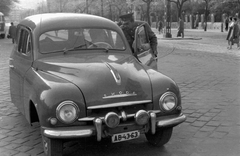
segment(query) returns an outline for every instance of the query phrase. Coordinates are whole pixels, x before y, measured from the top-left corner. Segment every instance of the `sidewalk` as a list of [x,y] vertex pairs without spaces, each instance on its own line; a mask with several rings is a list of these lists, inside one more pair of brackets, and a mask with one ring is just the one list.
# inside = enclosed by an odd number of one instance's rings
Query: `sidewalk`
[[165,40],[199,40],[203,38],[197,36],[193,37],[194,36],[189,36],[187,35],[191,32],[195,32],[210,33],[208,32],[222,34],[227,35],[227,32],[226,31],[222,32],[220,30],[216,29],[207,29],[207,31],[205,31],[202,29],[184,29],[185,36],[183,37],[185,38],[177,37],[176,38],[177,30],[178,29],[171,29],[172,38],[165,38],[163,33],[159,34],[158,30],[156,28],[152,28],[153,31],[156,35],[158,39]]

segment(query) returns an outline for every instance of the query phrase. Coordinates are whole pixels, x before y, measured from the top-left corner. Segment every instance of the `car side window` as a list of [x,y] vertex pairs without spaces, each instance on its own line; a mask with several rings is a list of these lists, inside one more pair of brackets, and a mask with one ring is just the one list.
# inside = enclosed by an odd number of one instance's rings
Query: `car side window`
[[20,29],[19,31],[19,35],[18,48],[18,52],[23,54],[25,55],[29,55],[30,51],[31,53],[32,48],[31,39],[29,31],[28,31],[25,29]]

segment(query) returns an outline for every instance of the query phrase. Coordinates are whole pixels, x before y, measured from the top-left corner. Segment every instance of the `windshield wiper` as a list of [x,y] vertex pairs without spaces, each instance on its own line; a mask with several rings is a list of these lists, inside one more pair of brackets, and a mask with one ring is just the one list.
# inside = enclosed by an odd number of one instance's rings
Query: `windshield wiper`
[[66,52],[75,50],[81,48],[88,45],[84,44],[81,44],[83,45],[79,45],[68,49],[65,48],[62,50],[65,55],[66,53]]
[[104,47],[100,47],[96,44],[92,42],[88,41],[90,44],[90,46],[89,47],[91,46],[95,48],[89,48],[90,49],[102,49],[106,50],[106,53],[108,53],[109,49]]

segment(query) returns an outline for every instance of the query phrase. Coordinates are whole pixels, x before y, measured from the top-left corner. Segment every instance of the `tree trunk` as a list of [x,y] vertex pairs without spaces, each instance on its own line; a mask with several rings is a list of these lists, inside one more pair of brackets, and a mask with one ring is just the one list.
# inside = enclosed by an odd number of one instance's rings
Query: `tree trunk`
[[147,5],[147,20],[149,25],[151,26],[150,15],[150,2],[148,2]]
[[204,20],[205,22],[204,27],[204,31],[207,31],[207,25],[208,11],[208,4],[207,0],[206,0],[206,4],[205,15]]

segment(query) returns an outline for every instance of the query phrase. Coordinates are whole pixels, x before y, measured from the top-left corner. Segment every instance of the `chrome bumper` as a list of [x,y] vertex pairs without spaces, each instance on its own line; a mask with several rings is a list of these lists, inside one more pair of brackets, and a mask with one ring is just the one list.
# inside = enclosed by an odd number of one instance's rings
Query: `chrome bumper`
[[[94,136],[96,135],[98,141],[101,141],[102,135],[102,119],[98,118],[97,118],[93,120],[93,126],[90,126],[79,129],[72,129],[72,130],[68,128],[69,129],[47,129],[43,128],[43,135],[50,138],[66,139],[77,138],[87,137]],[[186,120],[186,116],[182,114],[181,114],[178,116],[174,116],[166,118],[167,119],[156,118],[156,113],[150,113],[150,129],[153,135],[156,131],[156,127],[160,128],[169,127],[173,127],[185,121]]]

